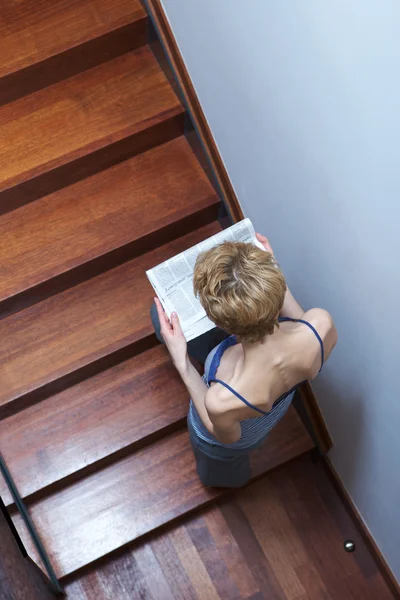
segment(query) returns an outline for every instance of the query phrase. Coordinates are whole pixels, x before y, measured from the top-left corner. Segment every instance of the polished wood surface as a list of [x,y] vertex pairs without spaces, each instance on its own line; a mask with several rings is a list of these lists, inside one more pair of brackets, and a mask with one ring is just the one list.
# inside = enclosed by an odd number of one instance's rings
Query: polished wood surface
[[[277,473],[272,473],[269,479],[256,485],[254,489],[255,495],[260,494],[265,498],[264,506],[257,506],[247,489],[238,502],[251,527],[256,526],[258,530],[257,539],[275,573],[279,586],[288,598],[303,594],[304,598],[326,594],[327,598],[350,598],[368,600],[392,597],[366,547],[322,471],[322,466],[313,464],[310,459],[297,461],[285,478],[281,478]],[[357,549],[355,554],[345,553],[343,546],[345,539],[354,539]],[[272,515],[268,520],[262,518],[265,514]],[[237,539],[242,535],[238,531]]]
[[121,351],[126,351],[119,361],[133,353],[131,346],[153,334],[149,311],[154,292],[146,277],[145,271],[170,257],[219,231],[221,226],[215,222],[182,237],[56,296],[0,321],[0,337],[2,341],[0,349],[0,415],[4,417],[33,402],[87,376],[87,372],[81,370],[93,364],[92,374],[114,363],[112,356]]
[[216,219],[219,199],[183,136],[21,208],[0,217],[0,311],[15,310],[61,290],[53,278],[67,287],[155,247],[172,238],[201,225],[201,211],[211,219]]
[[89,154],[58,167],[1,192],[0,197],[0,215],[9,212],[72,184],[142,153],[182,135],[185,127],[186,113],[180,113],[174,116],[166,118],[148,128],[124,137],[120,140],[105,146]]
[[0,66],[0,104],[4,104],[36,90],[42,88],[129,51],[146,43],[146,15],[139,0],[59,0],[55,2],[48,0],[24,0],[16,3],[11,0],[4,0],[1,4],[0,33],[0,54],[2,58]]
[[[30,513],[41,536],[44,540],[53,565],[59,577],[63,577],[108,554],[171,520],[220,496],[224,490],[204,488],[197,477],[193,455],[186,430],[163,438],[149,446],[44,499],[29,505]],[[313,445],[293,407],[271,433],[267,444],[252,455],[252,472],[256,477],[311,449]],[[29,540],[23,539],[30,550]],[[15,521],[18,529],[19,520],[16,516]]]
[[0,77],[20,70],[90,40],[145,16],[140,0],[70,0],[59,0],[55,3],[50,0],[21,0],[17,3],[12,0],[3,0],[1,5],[0,38],[0,51],[2,58],[0,68]]
[[[66,585],[67,600],[107,600],[112,597],[121,600],[349,600],[394,600],[397,596],[390,593],[373,559],[320,465],[315,463],[306,455],[264,477],[230,499],[203,510],[160,533],[145,540],[139,545],[100,565]],[[343,542],[347,538],[356,540],[357,550],[354,554],[344,553]]]
[[[24,184],[59,168],[80,159],[90,163],[92,153],[134,135],[183,113],[183,108],[158,65],[150,49],[145,46],[17,101],[0,108],[0,137],[6,141],[0,148],[0,207],[5,195],[5,207],[9,210],[7,190],[15,187],[20,193]],[[27,130],[29,134],[29,143],[27,143]]]
[[[127,453],[156,440],[184,424],[188,408],[188,393],[171,361],[165,348],[159,345],[131,359],[0,422],[1,451],[13,476],[21,496],[25,498],[37,492],[49,493],[60,480],[66,486],[66,479],[81,477]],[[0,479],[0,494],[7,506],[13,502],[4,481]]]

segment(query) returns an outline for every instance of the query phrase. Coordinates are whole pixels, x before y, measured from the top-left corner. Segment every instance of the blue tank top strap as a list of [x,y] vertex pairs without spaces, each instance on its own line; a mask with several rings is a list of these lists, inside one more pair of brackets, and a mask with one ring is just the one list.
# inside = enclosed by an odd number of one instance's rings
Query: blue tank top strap
[[264,415],[268,414],[268,412],[264,411],[261,409],[253,405],[249,402],[241,395],[230,386],[226,383],[221,380],[217,379],[213,379],[208,382],[211,383],[215,382],[221,384],[237,397],[244,403],[251,408],[259,412]]
[[220,363],[222,356],[227,348],[236,344],[237,343],[236,336],[232,335],[227,338],[221,342],[216,351],[213,357],[208,373],[207,380],[209,384],[214,379]]
[[277,322],[294,322],[301,323],[309,327],[309,328],[314,334],[319,342],[321,350],[321,366],[319,370],[320,372],[324,364],[324,347],[323,342],[319,334],[315,328],[309,322],[302,319],[296,319],[288,317],[279,317]]
[[[249,402],[229,385],[221,380],[215,378],[223,354],[228,347],[235,345],[237,341],[235,336],[230,336],[223,341],[218,347],[212,360],[207,378],[208,384],[213,383],[218,383],[222,385],[249,407],[264,415],[270,414],[269,413],[253,405]],[[300,319],[295,319],[288,317],[279,317],[277,322],[295,322],[304,324],[312,330],[320,344],[321,350],[321,370],[324,363],[324,348],[322,339],[314,327],[307,321]],[[301,383],[294,385],[288,392],[283,393],[274,403],[273,409],[299,387]]]

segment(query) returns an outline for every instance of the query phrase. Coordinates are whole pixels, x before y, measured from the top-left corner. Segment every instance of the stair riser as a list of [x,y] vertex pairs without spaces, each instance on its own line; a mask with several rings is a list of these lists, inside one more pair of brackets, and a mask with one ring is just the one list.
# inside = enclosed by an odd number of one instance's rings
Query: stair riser
[[185,112],[170,116],[166,115],[165,120],[126,138],[90,153],[81,158],[74,160],[13,187],[7,189],[0,193],[0,215],[6,213],[90,176],[132,157],[173,139],[184,134]]
[[6,104],[77,74],[146,44],[147,38],[147,17],[120,28],[33,65],[4,77],[0,81],[0,106]]
[[137,257],[187,233],[191,232],[217,219],[219,205],[216,201],[210,204],[215,199],[211,198],[204,201],[198,211],[193,211],[193,206],[188,207],[189,214],[180,214],[176,221],[164,227],[160,223],[160,228],[143,237],[72,269],[6,300],[0,303],[0,319],[4,318],[61,292]]
[[[29,503],[30,513],[43,539],[59,578],[63,579],[131,544],[154,530],[174,522],[181,517],[206,506],[232,491],[219,488],[204,488],[198,479],[187,432],[181,430],[116,462],[86,478],[36,502]],[[278,425],[273,429],[265,446],[253,452],[250,457],[253,481],[264,474],[312,450],[313,445],[293,407]],[[30,554],[35,557],[30,541],[22,531],[22,538]],[[19,516],[15,515],[13,519],[17,529],[21,529]],[[110,518],[104,518],[107,511]]]
[[[183,519],[187,519],[206,510],[211,506],[219,502],[223,502],[232,497],[233,491],[226,488],[208,488],[210,491],[210,497],[198,504],[194,501],[185,505],[180,513],[176,513],[172,516],[158,522],[153,529],[146,530],[131,542],[122,545],[115,550],[104,555],[90,563],[72,572],[65,575],[59,574],[58,578],[64,586],[96,568],[100,568],[102,564],[104,564],[114,559],[121,554],[143,542],[155,533],[159,536],[163,532],[179,525]],[[311,449],[306,449],[283,464],[289,464],[298,458],[311,453]],[[251,484],[256,482],[266,475],[266,473],[258,473],[250,481]],[[267,472],[272,472],[279,469],[282,465],[278,465]]]
[[[139,331],[135,332],[133,341],[132,339],[124,346],[115,351],[111,349],[107,349],[104,356],[41,387],[35,389],[4,404],[0,408],[0,420],[8,417],[36,403],[62,391],[71,386],[81,382],[86,379],[94,376],[100,372],[116,365],[151,348],[158,343],[151,325],[148,327]],[[149,311],[150,309],[150,298],[149,300]]]
[[[168,425],[157,430],[143,438],[95,462],[90,464],[83,468],[74,472],[60,480],[54,482],[49,485],[42,488],[36,492],[23,496],[25,503],[32,503],[40,500],[84,478],[89,476],[119,460],[124,458],[146,446],[153,444],[164,437],[172,434],[185,427],[187,416],[183,410],[183,416]],[[1,497],[8,510],[12,516],[18,512],[8,488],[2,486],[1,491]]]

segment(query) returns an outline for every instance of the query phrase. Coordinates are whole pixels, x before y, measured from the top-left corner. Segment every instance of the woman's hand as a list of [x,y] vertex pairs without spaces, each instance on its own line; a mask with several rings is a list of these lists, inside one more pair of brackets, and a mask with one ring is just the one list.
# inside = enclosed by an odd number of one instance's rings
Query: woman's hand
[[180,373],[187,367],[188,358],[187,353],[187,343],[181,328],[178,315],[174,311],[171,315],[171,320],[169,320],[158,298],[154,298],[158,314],[160,325],[160,331],[175,366]]
[[274,256],[274,254],[271,246],[267,238],[264,236],[258,233],[256,233],[256,237],[259,242],[264,246],[264,248]]

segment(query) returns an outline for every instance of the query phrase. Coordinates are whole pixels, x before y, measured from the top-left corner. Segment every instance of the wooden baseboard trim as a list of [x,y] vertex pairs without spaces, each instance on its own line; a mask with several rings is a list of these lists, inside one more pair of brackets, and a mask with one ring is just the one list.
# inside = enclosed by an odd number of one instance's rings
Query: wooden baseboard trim
[[[242,220],[244,215],[232,185],[200,103],[165,13],[160,0],[142,0],[143,4],[149,15],[158,35],[178,84],[188,111],[192,120],[197,133],[203,146],[224,200],[226,206],[234,222]],[[320,449],[324,454],[332,447],[333,443],[313,392],[309,384],[305,384],[301,390],[303,402],[314,431]]]
[[143,4],[149,15],[157,32],[180,88],[187,108],[200,139],[217,181],[227,207],[232,217],[235,222],[245,218],[223,162],[191,80],[184,61],[179,49],[160,0],[142,0]]
[[324,456],[322,463],[331,482],[342,501],[348,513],[352,519],[357,529],[365,542],[389,588],[395,599],[400,599],[400,584],[396,579],[387,562],[366,525],[362,517],[346,489],[341,479],[332,464],[329,458]]
[[316,398],[310,383],[305,381],[299,388],[300,395],[309,420],[316,436],[318,448],[324,456],[333,446],[333,442],[330,434],[323,417]]

